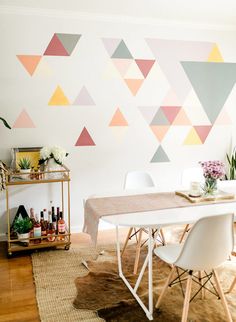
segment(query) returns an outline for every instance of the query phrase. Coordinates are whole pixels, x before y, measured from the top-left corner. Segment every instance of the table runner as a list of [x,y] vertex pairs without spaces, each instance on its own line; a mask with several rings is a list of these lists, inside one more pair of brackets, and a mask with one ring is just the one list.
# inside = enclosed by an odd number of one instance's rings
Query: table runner
[[[161,193],[148,193],[144,194],[123,196],[109,197],[104,197],[87,199],[84,209],[84,223],[83,232],[88,233],[91,237],[92,241],[96,244],[98,229],[99,219],[104,216],[123,214],[136,213],[148,211],[160,210],[165,209],[186,207],[191,206],[195,207],[196,206],[207,204],[216,203],[216,201],[210,202],[192,203],[185,198],[177,195],[173,192],[165,192]],[[217,203],[227,202],[222,200]]]

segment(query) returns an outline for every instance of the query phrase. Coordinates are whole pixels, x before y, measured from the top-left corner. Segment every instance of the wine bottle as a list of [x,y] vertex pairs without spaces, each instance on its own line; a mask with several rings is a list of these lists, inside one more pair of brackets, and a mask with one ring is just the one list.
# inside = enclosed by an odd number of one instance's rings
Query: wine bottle
[[48,241],[52,242],[55,241],[55,230],[53,225],[52,220],[51,212],[49,211],[48,215],[49,219],[49,224],[47,232],[48,240]]
[[61,208],[57,207],[57,213],[56,217],[57,223],[56,222],[57,226],[57,229],[56,230],[58,235],[58,223],[60,219],[60,209]]
[[[34,233],[34,237],[41,237],[41,225],[39,221],[38,222],[38,218],[36,214],[36,219],[33,229]],[[41,238],[37,239],[34,239],[34,243],[36,244],[41,243]]]
[[[60,214],[60,218],[58,222],[58,234],[60,235],[64,235],[65,233],[65,222],[63,218],[63,213],[61,210]],[[65,238],[64,236],[60,236],[59,238],[60,240],[64,240]]]
[[30,208],[30,219],[32,223],[32,228],[30,232],[30,238],[33,238],[34,236],[34,226],[36,221],[35,219],[34,208]]
[[53,209],[55,209],[53,205],[52,208],[52,221],[54,228],[57,234],[57,222],[55,214],[55,210]]
[[44,219],[44,213],[42,210],[40,213],[41,220],[40,218],[41,232],[41,236],[47,236],[46,223]]

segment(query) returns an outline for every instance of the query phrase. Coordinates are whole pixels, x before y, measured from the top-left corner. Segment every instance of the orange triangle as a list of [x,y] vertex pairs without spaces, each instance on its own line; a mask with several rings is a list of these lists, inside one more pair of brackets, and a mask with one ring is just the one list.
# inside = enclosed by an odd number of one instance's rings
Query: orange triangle
[[128,126],[128,124],[126,120],[123,115],[119,109],[118,107],[109,125],[110,126]]
[[17,57],[22,64],[31,76],[32,76],[42,57],[43,56],[37,55],[17,55]]
[[20,113],[13,126],[13,128],[35,128],[35,126],[32,120],[26,111],[23,109],[21,113]]
[[152,125],[154,126],[150,126],[153,132],[157,138],[160,142],[162,141],[166,134],[169,129],[170,126],[166,125]]
[[179,113],[177,115],[173,123],[171,124],[174,125],[191,125],[191,123],[184,110],[185,109],[181,109]]
[[135,96],[140,88],[144,80],[145,79],[124,79],[132,94]]

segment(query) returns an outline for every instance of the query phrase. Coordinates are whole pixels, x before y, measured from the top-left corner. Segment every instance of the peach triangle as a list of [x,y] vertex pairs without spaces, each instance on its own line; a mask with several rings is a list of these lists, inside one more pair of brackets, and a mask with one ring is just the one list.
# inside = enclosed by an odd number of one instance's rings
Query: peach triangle
[[166,134],[169,129],[170,126],[164,125],[152,125],[154,126],[150,126],[152,131],[153,131],[154,134],[160,142],[162,141]]
[[120,108],[118,108],[113,116],[113,117],[109,125],[110,126],[128,126],[128,124],[126,120],[123,115],[119,109]]
[[59,106],[58,105],[62,106],[66,105],[70,105],[70,104],[67,98],[62,90],[60,86],[57,86],[57,87],[48,104],[49,105],[55,106],[55,105]]
[[202,142],[199,136],[194,128],[191,128],[191,129],[188,134],[183,143],[185,145],[198,145],[202,144]]
[[166,96],[162,104],[164,106],[180,106],[180,104],[179,100],[176,95],[174,91],[173,90],[169,90],[169,91]]
[[42,57],[43,56],[37,55],[17,55],[17,57],[29,74],[32,76]]
[[133,60],[131,59],[121,59],[115,58],[113,59],[112,60],[112,61],[114,65],[123,78],[126,73]]
[[200,138],[202,142],[203,143],[204,143],[209,134],[212,127],[210,124],[210,126],[206,125],[202,125],[198,126],[194,126],[194,128]]
[[95,144],[89,133],[86,128],[87,127],[84,127],[75,145],[76,146],[95,146]]
[[216,120],[214,124],[215,125],[227,125],[232,124],[232,121],[229,116],[227,112],[226,111],[222,111]]
[[140,88],[144,80],[145,79],[124,79],[132,94],[135,96]]
[[219,50],[217,45],[215,43],[215,45],[212,50],[209,56],[207,61],[210,62],[223,62],[223,59],[221,54]]
[[185,112],[183,108],[182,108],[177,115],[172,124],[173,125],[191,125],[191,123]]
[[32,120],[26,111],[25,112],[24,108],[17,118],[13,126],[13,128],[35,128],[35,126]]

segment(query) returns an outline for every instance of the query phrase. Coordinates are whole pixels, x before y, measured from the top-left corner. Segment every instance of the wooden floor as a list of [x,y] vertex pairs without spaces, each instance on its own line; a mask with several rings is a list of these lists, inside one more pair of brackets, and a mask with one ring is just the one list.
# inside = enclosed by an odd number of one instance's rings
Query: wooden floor
[[[38,312],[35,294],[35,288],[33,280],[31,257],[29,252],[21,252],[15,253],[10,260],[7,256],[7,247],[6,242],[0,242],[0,322],[39,322],[40,320]],[[88,235],[80,233],[81,234],[72,234],[72,245],[85,245],[91,243]],[[115,242],[115,230],[105,231],[99,233],[98,240],[99,243],[104,243],[107,241],[111,242],[113,239]],[[127,231],[126,229],[121,233],[125,236]]]

